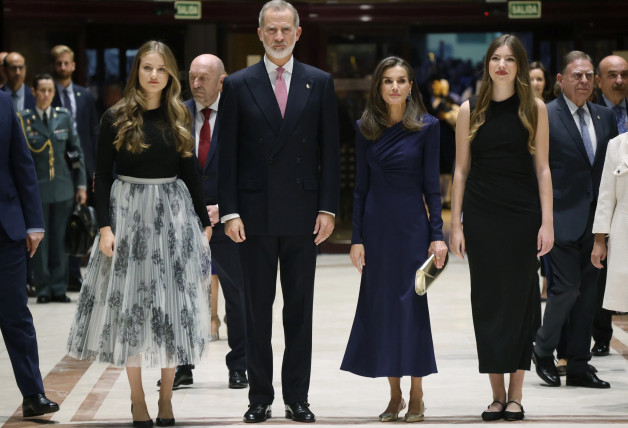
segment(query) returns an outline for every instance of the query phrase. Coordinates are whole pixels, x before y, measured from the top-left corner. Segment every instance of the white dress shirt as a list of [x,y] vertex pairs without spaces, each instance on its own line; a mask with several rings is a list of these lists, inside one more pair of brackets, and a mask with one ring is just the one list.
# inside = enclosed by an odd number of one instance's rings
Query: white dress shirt
[[[587,105],[586,102],[582,107],[584,111],[584,119],[587,126],[592,144],[593,153],[595,156],[597,145],[597,140],[592,118]],[[563,96],[571,113],[579,132],[582,133],[579,116],[577,112],[579,107],[565,96]]]

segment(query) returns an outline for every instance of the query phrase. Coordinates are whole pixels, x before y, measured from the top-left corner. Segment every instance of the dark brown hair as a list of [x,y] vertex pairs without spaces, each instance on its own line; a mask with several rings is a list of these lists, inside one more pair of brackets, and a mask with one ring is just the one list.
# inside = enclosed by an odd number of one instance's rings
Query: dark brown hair
[[423,126],[423,116],[427,111],[421,99],[412,67],[403,59],[395,56],[391,56],[380,61],[374,70],[365,110],[363,113],[360,124],[360,131],[367,140],[373,141],[378,139],[386,128],[390,126],[388,109],[386,104],[381,95],[381,86],[384,72],[391,67],[399,66],[405,69],[408,76],[409,82],[414,85],[410,93],[410,100],[407,101],[402,125],[405,130],[412,131],[419,131]]

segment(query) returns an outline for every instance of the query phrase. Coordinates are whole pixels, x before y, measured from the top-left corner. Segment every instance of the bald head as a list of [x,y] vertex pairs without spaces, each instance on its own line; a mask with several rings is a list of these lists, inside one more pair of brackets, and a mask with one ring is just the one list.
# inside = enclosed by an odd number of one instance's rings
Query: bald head
[[623,57],[615,55],[611,55],[602,59],[599,64],[596,77],[596,83],[606,98],[610,101],[617,105],[621,103],[622,100],[628,96],[628,63]]
[[4,58],[7,56],[8,52],[0,52],[0,86],[4,85],[6,82],[6,75],[4,71],[4,65],[3,67]]
[[195,58],[190,65],[189,76],[189,82],[194,100],[205,107],[208,107],[216,101],[219,93],[222,89],[222,85],[225,75],[224,65],[220,58],[214,55],[208,54],[204,54]]
[[18,90],[23,84],[26,73],[26,65],[24,57],[17,52],[12,52],[7,54],[3,61],[4,69],[7,79],[7,84],[12,91]]

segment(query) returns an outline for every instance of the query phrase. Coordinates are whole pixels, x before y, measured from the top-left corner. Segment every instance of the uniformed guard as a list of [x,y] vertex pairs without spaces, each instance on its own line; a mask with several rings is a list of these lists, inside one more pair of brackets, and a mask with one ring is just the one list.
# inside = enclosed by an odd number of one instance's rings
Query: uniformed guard
[[[52,76],[48,74],[39,74],[34,79],[32,91],[36,101],[35,110],[27,109],[18,113],[27,142],[32,155],[37,175],[43,211],[46,234],[33,258],[33,280],[37,294],[37,303],[60,302],[69,302],[66,292],[68,283],[68,258],[64,248],[66,224],[75,202],[86,203],[86,191],[85,168],[81,146],[68,110],[62,107],[50,107],[56,90]],[[79,173],[73,175],[65,159],[66,152],[78,154]]]

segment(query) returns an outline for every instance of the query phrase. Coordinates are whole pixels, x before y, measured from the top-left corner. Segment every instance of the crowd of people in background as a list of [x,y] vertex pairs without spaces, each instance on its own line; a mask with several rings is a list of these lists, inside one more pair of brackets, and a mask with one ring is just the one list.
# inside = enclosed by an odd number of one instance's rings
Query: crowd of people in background
[[[340,171],[338,108],[332,75],[300,62],[291,54],[302,33],[296,8],[282,0],[271,0],[260,9],[258,34],[265,51],[262,61],[228,76],[220,58],[209,54],[197,56],[188,67],[191,98],[183,103],[179,67],[171,50],[162,42],[150,41],[139,47],[126,87],[107,85],[100,100],[73,80],[74,52],[63,44],[51,48],[50,69],[26,83],[27,61],[19,52],[0,52],[0,176],[10,192],[0,203],[0,277],[15,287],[1,299],[0,322],[22,396],[24,418],[59,411],[59,406],[46,398],[39,371],[35,333],[27,302],[27,282],[34,286],[37,303],[69,303],[68,290],[80,291],[68,343],[69,355],[126,367],[131,393],[133,426],[153,426],[142,386],[141,367],[161,367],[158,426],[175,425],[171,391],[193,383],[193,370],[212,340],[218,340],[217,278],[223,288],[230,351],[226,356],[229,389],[249,389],[249,403],[242,420],[252,423],[268,420],[275,395],[272,383],[272,311],[279,265],[283,293],[285,348],[281,379],[286,418],[299,422],[315,422],[308,398],[311,367],[313,289],[317,247],[332,235],[339,207]],[[628,311],[626,230],[628,226],[628,61],[609,54],[595,67],[591,57],[580,50],[566,53],[554,81],[544,64],[529,60],[520,39],[508,33],[492,41],[480,71],[469,61],[434,59],[415,69],[400,57],[383,58],[374,70],[362,117],[356,124],[356,167],[350,259],[363,277],[355,317],[341,369],[366,377],[387,377],[392,396],[379,421],[395,421],[406,404],[399,384],[402,376],[412,377],[406,423],[424,420],[423,377],[437,372],[426,296],[413,294],[415,270],[432,254],[441,268],[448,250],[443,239],[441,209],[451,206],[450,250],[459,257],[469,256],[471,298],[480,372],[488,374],[493,396],[482,420],[522,420],[523,377],[533,361],[537,375],[550,386],[566,385],[603,389],[612,385],[598,378],[590,357],[609,355],[613,311]],[[65,225],[75,204],[95,204],[100,230],[84,274],[81,259],[67,257],[64,248]],[[539,263],[547,285],[539,290]],[[477,95],[475,78],[482,74]]]

